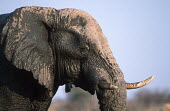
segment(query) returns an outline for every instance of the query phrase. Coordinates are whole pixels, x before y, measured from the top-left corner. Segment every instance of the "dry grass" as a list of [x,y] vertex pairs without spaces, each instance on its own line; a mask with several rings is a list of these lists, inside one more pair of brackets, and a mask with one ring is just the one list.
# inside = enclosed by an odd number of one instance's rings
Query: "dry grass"
[[[170,92],[168,91],[160,91],[154,90],[154,91],[143,89],[142,91],[140,90],[132,100],[128,100],[127,105],[127,111],[170,111]],[[92,96],[86,92],[83,91],[79,89],[75,89],[70,93],[68,94],[68,98],[65,100],[54,100],[51,105],[48,111],[100,111],[99,108],[98,101],[96,95],[94,96]]]

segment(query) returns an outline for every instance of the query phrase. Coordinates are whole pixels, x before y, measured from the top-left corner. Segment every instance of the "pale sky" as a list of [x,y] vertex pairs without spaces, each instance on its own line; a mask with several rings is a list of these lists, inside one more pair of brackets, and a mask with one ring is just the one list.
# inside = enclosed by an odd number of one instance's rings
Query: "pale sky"
[[[0,0],[0,14],[12,12],[17,8],[25,6],[37,6],[52,7],[57,9],[68,8],[73,8],[80,9],[84,10],[89,13],[97,20],[101,27],[109,42],[111,50],[123,72],[127,82],[134,82],[138,81],[143,80],[152,75],[156,78],[148,85],[144,88],[157,89],[163,89],[167,88],[170,89],[170,54],[170,0],[93,0],[89,1],[85,0],[27,0]],[[128,97],[132,97],[138,89],[128,91]],[[60,95],[55,98],[63,97],[63,87],[56,95]],[[143,88],[139,89],[142,90]]]

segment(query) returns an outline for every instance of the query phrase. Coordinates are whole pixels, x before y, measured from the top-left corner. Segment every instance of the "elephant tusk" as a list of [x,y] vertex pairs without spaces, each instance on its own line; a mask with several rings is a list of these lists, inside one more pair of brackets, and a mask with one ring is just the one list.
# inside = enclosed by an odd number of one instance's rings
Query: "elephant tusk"
[[113,90],[111,89],[117,89],[118,87],[119,86],[112,85],[111,84],[109,89]]
[[115,85],[111,85],[110,83],[100,82],[99,85],[101,88],[105,89],[114,90],[112,89],[117,89],[119,87]]
[[146,85],[152,81],[154,77],[155,76],[152,76],[147,79],[146,80],[134,83],[126,83],[126,88],[129,89],[134,89],[142,87]]

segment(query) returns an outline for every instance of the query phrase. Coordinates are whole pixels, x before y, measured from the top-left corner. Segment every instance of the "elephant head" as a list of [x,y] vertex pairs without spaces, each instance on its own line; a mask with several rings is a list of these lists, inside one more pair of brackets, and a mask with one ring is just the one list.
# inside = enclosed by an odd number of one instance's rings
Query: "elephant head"
[[94,18],[87,13],[81,10],[73,9],[68,9],[56,10],[52,8],[34,7],[23,7],[25,8],[20,8],[14,11],[3,29],[2,35],[1,42],[4,46],[4,52],[7,59],[9,61],[15,66],[20,69],[23,69],[32,73],[34,78],[38,80],[39,84],[43,85],[49,90],[50,94],[55,92],[58,86],[68,83],[71,83],[87,91],[93,95],[96,91],[99,101],[101,111],[125,111],[126,107],[126,89],[131,89],[141,87],[149,83],[153,78],[153,77],[141,82],[137,83],[126,83],[122,72],[113,56],[108,44],[107,39],[102,32],[101,28]]

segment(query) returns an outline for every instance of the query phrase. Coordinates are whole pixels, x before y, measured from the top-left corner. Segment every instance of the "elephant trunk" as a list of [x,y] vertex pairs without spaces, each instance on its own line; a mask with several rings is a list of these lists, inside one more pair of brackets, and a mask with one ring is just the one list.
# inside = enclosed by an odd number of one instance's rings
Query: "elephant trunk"
[[111,86],[116,86],[118,87],[109,88],[111,89],[106,88],[102,88],[98,87],[100,88],[97,90],[96,90],[98,101],[99,99],[100,110],[103,111],[125,111],[126,109],[126,97],[127,99],[126,90],[126,83],[123,78],[123,76],[118,76],[120,77],[114,77],[119,79],[118,80],[117,82],[112,82],[113,85]]
[[[123,74],[119,74],[120,70],[120,68],[116,68],[118,69],[112,69],[112,71],[111,71],[114,77],[110,83],[110,87],[109,88],[105,88],[103,87],[96,90],[97,96],[98,98],[101,111],[125,111],[126,109],[126,97],[127,99],[126,90],[126,82],[124,81]],[[115,80],[116,78],[116,82]],[[111,87],[112,86],[114,87]]]
[[103,111],[125,111],[126,109],[126,90],[123,89],[126,87],[122,87],[116,90],[103,90],[97,91],[97,96],[99,100],[100,110]]
[[[105,36],[102,33],[102,36],[100,36],[102,47],[103,54],[102,56],[105,61],[107,69],[109,75],[107,76],[111,77],[111,80],[109,89],[107,88],[103,88],[96,91],[97,93],[97,98],[98,96],[101,111],[125,111],[126,109],[126,97],[127,99],[126,90],[126,82],[125,82],[123,74],[116,61],[111,51],[107,40]],[[113,81],[117,80],[116,81],[116,82]],[[113,86],[115,87],[110,87]]]

